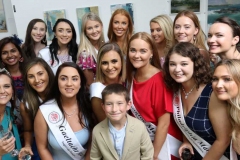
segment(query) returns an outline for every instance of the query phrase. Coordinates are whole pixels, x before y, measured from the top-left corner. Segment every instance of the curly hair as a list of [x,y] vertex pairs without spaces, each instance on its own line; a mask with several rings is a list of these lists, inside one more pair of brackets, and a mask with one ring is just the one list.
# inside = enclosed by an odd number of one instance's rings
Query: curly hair
[[181,84],[177,83],[171,76],[169,70],[169,62],[170,58],[173,54],[177,54],[181,56],[190,58],[191,60],[194,64],[194,71],[192,76],[195,81],[197,90],[199,88],[200,84],[206,84],[211,82],[211,74],[209,64],[205,61],[204,57],[200,54],[200,50],[196,46],[189,42],[180,42],[170,49],[165,59],[165,62],[163,68],[164,79],[165,83],[168,88],[174,90],[172,91],[177,91],[179,88]]

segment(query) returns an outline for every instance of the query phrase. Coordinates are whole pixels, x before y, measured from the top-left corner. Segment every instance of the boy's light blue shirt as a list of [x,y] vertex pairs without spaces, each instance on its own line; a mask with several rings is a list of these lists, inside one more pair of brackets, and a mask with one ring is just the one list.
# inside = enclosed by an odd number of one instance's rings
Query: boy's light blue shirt
[[108,121],[109,127],[109,132],[111,136],[110,136],[112,140],[114,147],[119,157],[120,160],[122,156],[122,154],[124,143],[125,135],[126,131],[127,121],[124,126],[121,130],[117,130],[111,123],[112,122]]

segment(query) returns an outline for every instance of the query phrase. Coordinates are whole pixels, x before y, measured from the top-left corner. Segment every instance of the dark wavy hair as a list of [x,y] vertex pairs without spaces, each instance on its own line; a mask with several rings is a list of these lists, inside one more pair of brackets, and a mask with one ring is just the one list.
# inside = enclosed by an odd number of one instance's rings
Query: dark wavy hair
[[[25,41],[22,47],[23,52],[26,56],[26,58],[31,59],[36,57],[36,55],[34,49],[35,45],[35,41],[33,39],[31,35],[32,30],[35,24],[38,22],[44,23],[46,32],[47,32],[47,26],[45,22],[41,19],[32,19],[29,23],[27,27]],[[41,43],[45,45],[45,46],[47,45],[46,34],[43,39],[42,38]]]
[[23,60],[21,63],[19,60],[19,65],[20,71],[23,75],[25,65],[26,57],[23,53],[19,43],[19,40],[14,37],[9,36],[11,37],[6,37],[0,40],[0,60],[3,64],[2,63],[2,67],[4,67],[8,70],[9,70],[8,66],[3,63],[1,58],[2,54],[2,51],[6,44],[7,45],[8,43],[12,43],[16,48],[20,54],[22,56],[20,57],[24,59]]
[[[68,24],[71,28],[72,32],[72,38],[70,42],[69,42],[67,46],[68,50],[68,54],[73,57],[72,58],[73,62],[77,63],[76,62],[77,58],[78,46],[76,42],[76,33],[75,29],[73,25],[68,19],[60,18],[59,18],[55,24],[53,28],[53,32],[56,33],[56,30],[57,26],[60,22],[64,22]],[[54,60],[56,59],[59,64],[59,60],[57,56],[57,55],[59,48],[58,41],[55,35],[54,36],[53,40],[52,38],[52,42],[49,46],[52,62],[51,66],[52,65],[54,64]]]
[[236,43],[236,48],[240,53],[240,27],[238,23],[232,19],[228,17],[221,17],[217,18],[214,22],[215,23],[223,23],[227,25],[232,29],[233,37],[239,36],[239,40],[237,44]]
[[170,49],[165,59],[164,68],[163,70],[164,78],[165,83],[168,88],[174,90],[172,91],[177,91],[179,88],[181,84],[176,82],[171,76],[169,72],[169,61],[172,54],[177,54],[181,56],[190,58],[191,60],[194,64],[194,71],[192,76],[195,81],[197,90],[199,88],[200,84],[206,84],[211,82],[211,73],[209,64],[205,61],[204,57],[200,54],[200,50],[193,44],[189,42],[181,42],[177,44]]
[[[90,100],[89,98],[89,94],[87,91],[86,83],[86,79],[83,72],[78,65],[72,62],[66,62],[64,63],[58,67],[54,81],[53,88],[51,89],[52,91],[43,103],[49,100],[54,99],[55,99],[62,113],[64,113],[63,110],[61,99],[61,93],[59,89],[59,86],[58,81],[60,73],[64,68],[69,67],[76,69],[79,74],[81,81],[81,87],[78,92],[76,96],[76,98],[78,106],[79,111],[78,116],[80,121],[79,122],[83,128],[84,127],[85,127],[91,130],[92,130],[94,126],[94,122],[93,113]],[[88,125],[84,124],[84,122],[86,122],[81,120],[86,119],[88,123]],[[81,112],[82,114],[79,113]]]

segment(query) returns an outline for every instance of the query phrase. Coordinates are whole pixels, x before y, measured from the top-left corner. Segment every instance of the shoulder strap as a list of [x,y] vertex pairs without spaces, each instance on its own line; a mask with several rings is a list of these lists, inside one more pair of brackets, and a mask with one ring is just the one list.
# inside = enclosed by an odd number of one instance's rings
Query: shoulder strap
[[[184,118],[183,109],[181,108],[183,108],[181,100],[181,95],[179,90],[177,93],[174,93],[173,104],[174,113],[173,113],[175,121],[178,126],[182,132],[189,141],[202,157],[204,157],[207,153],[211,147],[211,145],[199,136],[192,131],[187,125]],[[224,155],[219,159],[222,160],[228,160],[228,157],[227,159]]]
[[53,101],[49,102],[49,101],[39,107],[48,125],[56,139],[58,143],[61,147],[72,159],[77,160],[83,160],[86,150],[82,147],[71,128],[66,119],[63,119],[63,117],[62,113],[56,103],[56,101]]

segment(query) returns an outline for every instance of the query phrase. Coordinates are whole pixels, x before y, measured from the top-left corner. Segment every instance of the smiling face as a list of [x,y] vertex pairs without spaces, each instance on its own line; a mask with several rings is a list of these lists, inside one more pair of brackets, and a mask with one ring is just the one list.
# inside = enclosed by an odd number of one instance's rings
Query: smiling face
[[108,52],[107,52],[103,55],[101,61],[100,59],[101,70],[105,76],[105,79],[106,83],[113,82],[117,83],[119,80],[120,75],[122,67],[121,61],[121,57],[120,56],[116,51],[112,50]]
[[151,22],[150,25],[150,29],[152,38],[154,39],[155,43],[159,44],[163,42],[164,42],[165,38],[164,34],[159,24],[154,22]]
[[121,37],[125,36],[126,33],[128,29],[129,21],[127,17],[121,14],[118,14],[114,16],[113,21],[113,31],[117,37],[121,38]]
[[27,75],[27,79],[30,86],[41,96],[41,95],[44,94],[44,90],[45,91],[47,86],[48,86],[49,81],[49,77],[47,72],[42,65],[38,64],[37,64],[33,66],[28,70]]
[[221,65],[216,68],[213,77],[212,84],[213,90],[217,97],[221,100],[225,100],[230,101],[230,99],[235,97],[237,96],[239,91],[238,88],[239,88],[229,71],[225,65]]
[[34,41],[35,42],[37,43],[42,41],[43,37],[44,38],[46,34],[46,27],[44,23],[42,22],[37,22],[33,27],[31,33],[31,35]]
[[169,72],[172,78],[178,83],[184,83],[192,79],[193,74],[194,70],[194,64],[190,58],[188,57],[184,57],[176,53],[174,53],[170,56],[169,61]]
[[0,104],[1,108],[3,106],[5,107],[8,102],[9,102],[13,95],[13,90],[11,82],[11,80],[8,76],[4,75],[0,75]]
[[131,105],[131,101],[127,102],[126,101],[125,96],[121,94],[117,94],[113,93],[105,96],[105,101],[103,105],[102,103],[102,107],[106,115],[112,123],[124,124],[126,121],[126,115],[128,110],[130,109]]
[[76,96],[79,91],[81,87],[81,80],[80,76],[78,72],[75,68],[71,67],[64,67],[60,72],[58,78],[58,85],[60,93],[62,98],[76,98]]
[[88,20],[85,27],[85,31],[86,35],[92,43],[92,41],[98,41],[101,36],[102,32],[102,26],[100,22],[96,21]]
[[145,41],[141,39],[135,39],[130,42],[129,53],[129,59],[131,63],[134,67],[134,68],[138,69],[142,68],[147,67],[150,65],[150,59],[153,55],[152,51],[148,43]]
[[19,65],[19,61],[21,57],[20,53],[14,44],[10,43],[7,43],[3,48],[1,52],[1,58],[3,63],[9,67],[12,66]]
[[189,18],[185,16],[183,16],[179,17],[175,22],[174,29],[174,35],[175,39],[179,42],[189,42],[193,43],[194,42],[193,38],[198,32],[198,28],[196,28],[194,22]]
[[73,35],[72,30],[69,24],[65,22],[59,22],[56,27],[56,30],[55,35],[58,41],[58,44],[61,45],[67,45],[72,39]]
[[236,45],[239,40],[239,37],[237,40],[236,37],[233,37],[233,32],[231,28],[231,27],[226,24],[222,23],[215,23],[210,27],[208,35],[207,43],[209,47],[209,52],[216,54],[225,53],[232,49],[234,47],[236,47]]

